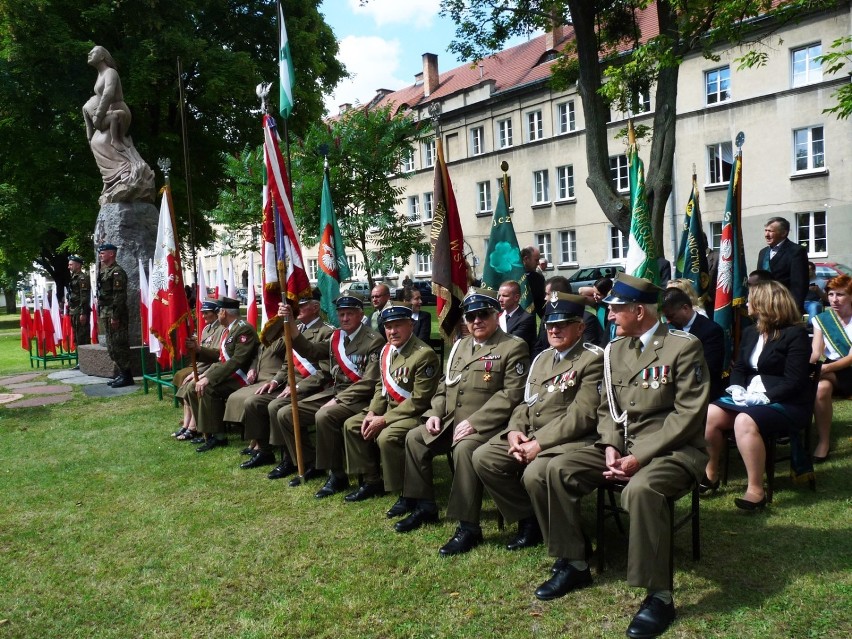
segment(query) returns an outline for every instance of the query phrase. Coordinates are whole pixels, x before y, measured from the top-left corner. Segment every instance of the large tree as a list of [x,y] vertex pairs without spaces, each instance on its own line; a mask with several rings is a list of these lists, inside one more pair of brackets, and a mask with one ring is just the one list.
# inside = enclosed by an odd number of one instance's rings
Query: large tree
[[[662,250],[663,225],[667,201],[671,193],[676,131],[677,95],[679,65],[688,53],[699,51],[712,58],[714,47],[721,43],[757,43],[780,26],[809,12],[845,3],[832,0],[789,0],[778,3],[771,0],[586,0],[442,0],[442,11],[457,23],[456,39],[449,48],[465,59],[478,59],[501,49],[510,37],[552,27],[554,22],[572,25],[576,39],[565,48],[555,66],[552,80],[557,89],[576,82],[584,110],[586,151],[589,174],[586,181],[607,218],[625,233],[629,230],[630,214],[628,203],[614,189],[610,175],[607,127],[611,105],[622,111],[638,112],[639,96],[655,90],[655,100],[650,155],[646,165],[646,192],[656,244]],[[642,33],[638,14],[654,3],[657,11],[645,14],[656,18],[652,33]],[[761,64],[766,53],[756,48],[742,58],[742,65]],[[757,22],[750,19],[762,13],[766,19]]]
[[[176,61],[182,59],[186,104],[189,157],[197,234],[200,243],[210,240],[210,228],[197,212],[212,207],[223,180],[221,153],[239,151],[247,142],[262,139],[255,85],[278,77],[276,1],[188,0],[181,2],[145,0],[94,3],[87,0],[0,0],[0,164],[3,168],[0,181],[6,189],[7,209],[25,212],[13,222],[26,228],[28,253],[23,263],[35,261],[62,285],[67,277],[65,256],[71,250],[93,259],[91,236],[98,209],[101,178],[87,144],[81,108],[91,93],[97,72],[86,65],[86,55],[95,43],[106,47],[117,62],[125,96],[134,116],[130,133],[139,152],[153,168],[160,156],[172,159],[172,185],[185,239],[187,212]],[[322,93],[330,91],[346,73],[336,57],[337,41],[318,10],[320,0],[283,0],[296,75],[294,112],[289,123],[293,131],[303,131],[323,115]]]

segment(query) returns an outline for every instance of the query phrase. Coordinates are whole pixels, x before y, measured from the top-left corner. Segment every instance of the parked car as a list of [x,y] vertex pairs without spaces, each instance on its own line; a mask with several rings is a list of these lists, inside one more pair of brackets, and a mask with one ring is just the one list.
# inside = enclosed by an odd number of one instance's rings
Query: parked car
[[852,268],[843,264],[832,262],[815,262],[816,272],[816,283],[822,290],[829,280],[839,275],[844,274],[852,276]]
[[352,281],[341,285],[341,293],[347,292],[356,293],[368,300],[371,289],[368,281]]
[[614,278],[617,272],[624,272],[624,267],[619,264],[606,264],[586,267],[582,267],[569,277],[568,280],[572,287],[574,293],[578,292],[579,288],[593,285],[595,281],[603,277]]
[[[422,306],[433,306],[437,304],[437,296],[432,292],[431,281],[427,280],[414,280],[412,283],[412,288],[421,292]],[[394,290],[393,298],[398,301],[402,301],[404,298],[404,287],[400,286]]]

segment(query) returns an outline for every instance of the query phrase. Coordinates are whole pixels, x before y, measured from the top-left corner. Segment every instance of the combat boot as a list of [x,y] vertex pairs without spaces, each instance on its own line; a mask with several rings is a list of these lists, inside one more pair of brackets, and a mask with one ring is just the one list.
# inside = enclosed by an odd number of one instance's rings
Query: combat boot
[[133,386],[135,383],[130,369],[125,369],[122,373],[120,378],[115,383],[111,384],[112,388],[118,388],[130,386]]

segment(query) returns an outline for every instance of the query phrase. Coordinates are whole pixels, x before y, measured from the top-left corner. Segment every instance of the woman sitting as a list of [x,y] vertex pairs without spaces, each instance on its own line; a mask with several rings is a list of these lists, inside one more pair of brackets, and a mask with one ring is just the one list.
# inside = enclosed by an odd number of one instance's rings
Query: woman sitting
[[767,504],[763,485],[766,451],[763,437],[774,432],[787,434],[809,416],[808,394],[803,391],[808,385],[810,349],[810,340],[795,301],[786,287],[774,280],[755,284],[749,288],[748,311],[755,323],[743,332],[739,354],[731,372],[729,396],[713,402],[709,405],[705,435],[710,456],[701,485],[702,491],[718,489],[719,460],[726,445],[726,431],[734,430],[737,444],[747,472],[748,486],[744,497],[734,500],[737,507],[746,510],[755,510]]
[[813,318],[813,337],[811,361],[816,362],[824,357],[826,361],[822,365],[814,410],[818,442],[812,458],[815,463],[825,462],[829,454],[830,444],[830,432],[833,413],[832,396],[835,391],[842,396],[852,395],[852,276],[840,275],[829,281],[826,286],[830,308]]
[[412,318],[414,321],[414,335],[427,343],[431,336],[431,314],[421,310],[422,306],[422,295],[419,290],[411,288],[404,289],[404,301],[411,304],[413,313]]

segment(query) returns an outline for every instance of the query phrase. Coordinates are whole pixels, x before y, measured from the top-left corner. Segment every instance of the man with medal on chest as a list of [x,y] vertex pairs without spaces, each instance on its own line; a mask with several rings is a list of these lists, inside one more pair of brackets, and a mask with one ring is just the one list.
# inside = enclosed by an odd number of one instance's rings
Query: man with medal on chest
[[[300,383],[295,389],[299,394],[298,408],[306,479],[318,477],[320,468],[329,472],[326,483],[314,496],[319,499],[330,496],[348,487],[348,478],[345,469],[345,448],[343,430],[345,421],[368,406],[379,378],[379,354],[385,342],[379,333],[361,323],[364,316],[362,298],[353,293],[345,293],[334,300],[340,328],[333,331],[329,341],[312,342],[296,332],[293,336],[293,350],[312,361],[324,356],[329,364],[331,386],[303,398]],[[295,451],[295,434],[290,403],[278,409],[275,417],[284,435],[288,449]],[[313,424],[316,429],[316,446],[311,442],[307,429]],[[294,487],[299,485],[298,477],[289,484]],[[292,315],[287,312],[288,321],[293,322]]]
[[349,475],[362,475],[359,488],[345,497],[346,502],[355,502],[402,490],[406,434],[420,424],[420,418],[429,408],[438,385],[440,370],[439,358],[433,349],[413,335],[414,322],[410,305],[390,302],[381,311],[381,323],[389,343],[383,347],[379,359],[381,379],[376,385],[372,401],[366,410],[346,420],[344,430],[347,467]]
[[603,349],[593,344],[583,342],[585,301],[582,296],[553,291],[544,306],[544,319],[549,347],[534,359],[527,379],[523,401],[513,412],[507,428],[475,451],[473,458],[474,468],[499,509],[508,522],[518,521],[518,535],[506,545],[508,550],[517,550],[536,545],[548,536],[548,499],[546,473],[548,463],[560,454],[592,444],[596,438],[597,414],[603,370]]
[[454,471],[446,517],[460,521],[455,534],[440,550],[442,557],[468,552],[482,541],[480,516],[483,487],[473,468],[473,452],[506,426],[515,407],[521,402],[529,363],[529,348],[523,340],[507,334],[499,328],[498,314],[500,307],[495,290],[471,289],[462,302],[462,308],[470,335],[455,342],[447,360],[445,377],[440,383],[430,409],[424,414],[425,423],[409,432],[406,438],[404,484],[405,509],[413,508],[409,515],[394,525],[398,532],[408,532],[439,518],[434,494],[432,460],[437,455],[452,453]]
[[627,637],[646,638],[660,636],[676,617],[669,572],[671,523],[667,497],[684,493],[701,478],[708,458],[705,449],[704,431],[710,385],[702,345],[696,337],[682,331],[668,329],[658,318],[658,305],[661,289],[648,281],[619,272],[608,297],[602,301],[609,305],[609,319],[617,325],[617,337],[607,346],[604,357],[604,381],[598,415],[598,440],[594,445],[560,455],[548,464],[547,477],[549,496],[549,554],[557,558],[551,577],[534,592],[539,599],[551,600],[592,583],[581,524],[581,498],[602,485],[622,483],[621,505],[629,512],[629,531],[627,581],[630,586],[646,588],[646,597],[627,629]]

